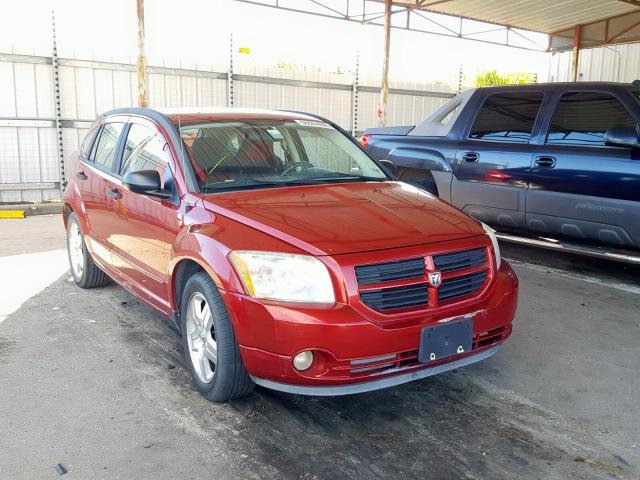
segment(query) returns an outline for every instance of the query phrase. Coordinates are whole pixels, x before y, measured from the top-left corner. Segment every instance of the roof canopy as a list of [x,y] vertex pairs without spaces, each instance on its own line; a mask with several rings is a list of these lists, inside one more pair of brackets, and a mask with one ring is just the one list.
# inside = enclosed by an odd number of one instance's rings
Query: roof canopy
[[[582,48],[640,41],[640,0],[392,0],[391,27],[535,50],[563,50],[577,47]],[[240,2],[368,24],[382,25],[386,0],[235,0]],[[549,45],[542,45],[528,37],[527,32],[536,32],[550,35]],[[474,22],[484,22],[484,28]]]
[[551,36],[550,49],[568,49],[574,47],[574,39],[576,35],[580,47],[591,47],[619,43],[624,43],[640,41],[640,0],[393,0],[395,5],[443,14],[461,17],[520,29],[545,33]]

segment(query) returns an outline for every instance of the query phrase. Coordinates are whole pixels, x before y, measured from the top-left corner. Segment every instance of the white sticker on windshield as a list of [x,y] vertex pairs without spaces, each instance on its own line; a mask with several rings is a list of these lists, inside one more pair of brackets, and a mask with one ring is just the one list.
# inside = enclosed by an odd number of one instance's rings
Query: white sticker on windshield
[[325,128],[332,129],[331,125],[330,125],[325,122],[320,121],[304,120],[295,120],[296,122],[297,123],[303,126],[312,127]]

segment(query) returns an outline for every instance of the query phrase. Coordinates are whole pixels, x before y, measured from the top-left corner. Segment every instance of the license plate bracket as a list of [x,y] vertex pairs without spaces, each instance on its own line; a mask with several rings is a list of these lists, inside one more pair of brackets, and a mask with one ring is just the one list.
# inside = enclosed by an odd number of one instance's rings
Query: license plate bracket
[[432,362],[463,353],[470,352],[472,348],[473,332],[473,318],[461,318],[463,319],[451,321],[447,323],[423,328],[420,335],[419,354],[418,358],[419,362],[424,363]]

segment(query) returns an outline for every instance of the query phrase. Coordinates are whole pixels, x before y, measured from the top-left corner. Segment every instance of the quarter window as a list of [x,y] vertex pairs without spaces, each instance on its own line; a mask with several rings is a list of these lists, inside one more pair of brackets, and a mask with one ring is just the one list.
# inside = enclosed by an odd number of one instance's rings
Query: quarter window
[[547,137],[546,144],[555,144],[604,145],[604,137],[607,130],[614,127],[628,127],[635,128],[636,123],[620,100],[614,96],[603,92],[570,92],[562,95],[555,112]]
[[169,157],[167,150],[168,146],[165,140],[159,135],[152,130],[142,125],[136,124],[132,124],[129,130],[123,155],[121,175],[134,171],[147,170],[155,170],[159,172],[161,180],[165,180],[164,179]]
[[516,92],[514,93],[495,94],[488,97],[475,120],[470,133],[470,138],[475,139],[506,142],[525,143],[529,142],[538,111],[544,95],[539,92]]
[[110,123],[103,126],[98,142],[93,155],[95,164],[100,165],[106,169],[113,170],[115,165],[115,159],[119,138],[124,125],[123,123]]
[[84,159],[88,159],[91,151],[91,147],[93,146],[94,140],[99,129],[96,127],[88,132],[83,141],[80,149],[81,155]]

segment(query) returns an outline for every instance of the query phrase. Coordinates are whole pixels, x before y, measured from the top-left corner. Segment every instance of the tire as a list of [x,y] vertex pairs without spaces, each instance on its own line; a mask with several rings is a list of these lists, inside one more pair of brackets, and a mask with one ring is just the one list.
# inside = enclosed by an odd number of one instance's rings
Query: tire
[[67,223],[67,249],[70,268],[75,283],[81,288],[86,289],[100,287],[106,285],[109,281],[109,277],[101,270],[96,266],[86,246],[80,225],[75,215],[71,213],[68,218]]
[[431,194],[437,197],[438,195],[438,190],[434,179],[430,171],[410,168],[400,168],[398,174],[398,179],[404,182],[426,191]]
[[213,402],[223,402],[245,396],[252,392],[255,386],[243,364],[239,348],[226,306],[217,288],[211,278],[204,272],[197,272],[187,280],[183,293],[181,304],[181,324],[182,344],[185,363],[190,372],[196,389],[207,399]]

